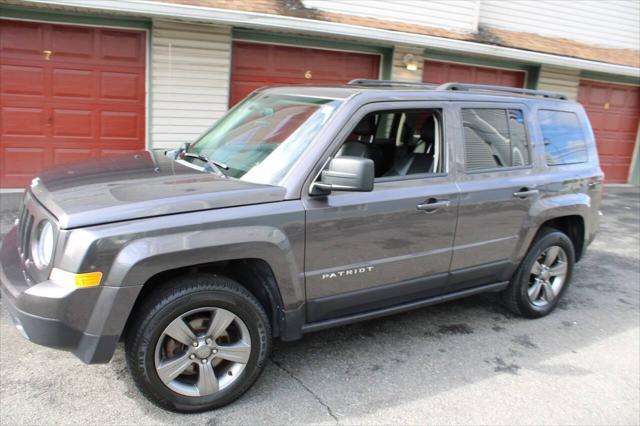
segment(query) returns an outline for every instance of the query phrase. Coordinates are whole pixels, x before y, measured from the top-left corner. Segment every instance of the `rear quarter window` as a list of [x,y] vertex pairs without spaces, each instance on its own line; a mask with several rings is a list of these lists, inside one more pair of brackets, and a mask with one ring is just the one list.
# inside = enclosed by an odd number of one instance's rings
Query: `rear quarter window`
[[530,165],[529,147],[522,110],[513,109],[482,108],[462,108],[464,135],[465,169],[472,172],[476,171],[526,166]]
[[560,165],[582,163],[586,162],[588,158],[585,137],[580,121],[577,115],[573,112],[550,110],[538,110],[538,118],[544,143],[546,161],[548,165]]

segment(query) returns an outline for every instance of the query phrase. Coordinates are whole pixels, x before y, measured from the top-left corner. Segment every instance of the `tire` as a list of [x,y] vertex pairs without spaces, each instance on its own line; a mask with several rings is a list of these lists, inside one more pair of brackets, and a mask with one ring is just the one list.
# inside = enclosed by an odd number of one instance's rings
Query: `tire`
[[[149,295],[136,310],[125,335],[125,348],[127,365],[136,385],[146,398],[161,407],[176,412],[196,412],[214,409],[228,404],[242,395],[256,380],[264,368],[271,346],[271,332],[269,320],[258,300],[247,290],[235,281],[223,276],[203,274],[197,274],[175,278],[162,284]],[[183,371],[177,377],[173,377],[178,370]],[[179,327],[186,324],[187,330]],[[174,367],[179,360],[180,367]]]
[[[554,310],[570,283],[575,262],[575,250],[571,240],[565,233],[553,228],[544,228],[538,234],[513,277],[509,286],[502,294],[502,298],[506,307],[516,314],[528,318],[539,318],[547,315]],[[555,281],[560,275],[554,276],[552,271],[560,272],[566,267],[563,282]],[[549,265],[545,265],[557,251],[556,260]],[[544,264],[546,271],[540,271]]]

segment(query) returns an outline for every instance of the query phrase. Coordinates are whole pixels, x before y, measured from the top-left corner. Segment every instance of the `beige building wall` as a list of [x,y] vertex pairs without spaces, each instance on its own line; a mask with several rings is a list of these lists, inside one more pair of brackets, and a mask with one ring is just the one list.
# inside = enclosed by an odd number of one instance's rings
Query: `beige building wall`
[[150,139],[152,148],[173,148],[184,142],[192,142],[226,112],[228,104],[231,58],[231,27],[176,22],[161,20],[154,20],[151,35],[151,83],[150,114],[151,126]]

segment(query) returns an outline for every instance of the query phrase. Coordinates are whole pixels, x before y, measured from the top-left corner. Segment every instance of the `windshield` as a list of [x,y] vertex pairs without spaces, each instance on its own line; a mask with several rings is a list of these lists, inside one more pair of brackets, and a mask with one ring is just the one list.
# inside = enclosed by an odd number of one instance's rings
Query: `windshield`
[[224,173],[228,176],[252,182],[277,185],[299,157],[312,142],[319,131],[341,103],[339,100],[288,95],[280,95],[263,92],[252,95],[234,108],[196,141],[188,150],[195,154],[204,154],[208,159],[225,165]]

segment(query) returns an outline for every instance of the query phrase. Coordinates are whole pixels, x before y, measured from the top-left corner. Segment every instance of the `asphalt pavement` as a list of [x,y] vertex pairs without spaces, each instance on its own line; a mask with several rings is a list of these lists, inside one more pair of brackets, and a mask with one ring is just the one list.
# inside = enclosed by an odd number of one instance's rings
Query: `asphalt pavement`
[[[251,390],[232,405],[215,411],[192,415],[174,414],[155,407],[139,394],[129,376],[120,346],[110,364],[87,366],[68,353],[37,346],[20,337],[2,306],[0,313],[0,425],[21,424],[181,424],[381,424],[640,424],[640,190],[627,187],[606,187],[600,234],[576,269],[573,281],[555,313],[536,321],[517,318],[501,307],[493,295],[479,296],[359,324],[311,334],[294,343],[278,343],[264,373]],[[6,195],[0,195],[1,229],[4,233],[15,217]]]

